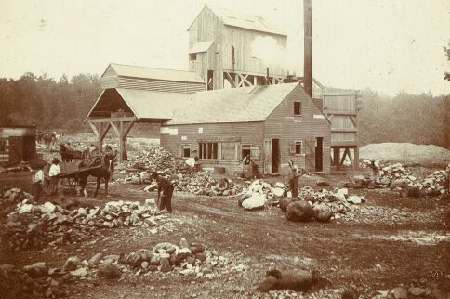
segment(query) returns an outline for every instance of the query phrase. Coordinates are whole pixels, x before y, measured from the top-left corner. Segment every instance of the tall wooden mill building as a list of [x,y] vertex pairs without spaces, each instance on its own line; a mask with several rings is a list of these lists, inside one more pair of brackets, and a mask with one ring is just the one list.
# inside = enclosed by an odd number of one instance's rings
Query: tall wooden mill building
[[245,16],[226,10],[215,9],[205,6],[189,27],[189,71],[149,68],[116,64],[109,65],[101,77],[104,90],[88,114],[88,121],[101,144],[107,132],[112,129],[119,139],[121,158],[126,160],[126,137],[135,122],[153,123],[161,127],[160,136],[161,144],[181,159],[197,154],[202,164],[206,166],[221,165],[234,169],[245,154],[251,154],[263,173],[280,173],[290,160],[294,160],[309,171],[330,172],[330,164],[338,166],[349,156],[354,160],[358,161],[357,142],[357,112],[356,99],[352,93],[332,92],[316,81],[311,96],[304,93],[305,81],[301,78],[289,78],[286,71],[276,65],[271,65],[253,53],[254,41],[266,40],[282,49],[286,47],[287,36],[261,17]]

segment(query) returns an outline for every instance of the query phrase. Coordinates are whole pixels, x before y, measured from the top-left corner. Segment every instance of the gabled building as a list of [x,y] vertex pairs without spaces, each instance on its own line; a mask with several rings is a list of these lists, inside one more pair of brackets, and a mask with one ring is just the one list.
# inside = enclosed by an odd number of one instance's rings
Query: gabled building
[[247,86],[280,83],[286,76],[286,72],[280,65],[273,62],[263,61],[262,57],[254,52],[265,45],[282,49],[278,55],[282,56],[287,44],[287,35],[260,16],[245,15],[228,9],[205,6],[189,27],[189,70],[196,72],[207,84],[208,90],[223,88],[227,84],[232,87],[243,87]]

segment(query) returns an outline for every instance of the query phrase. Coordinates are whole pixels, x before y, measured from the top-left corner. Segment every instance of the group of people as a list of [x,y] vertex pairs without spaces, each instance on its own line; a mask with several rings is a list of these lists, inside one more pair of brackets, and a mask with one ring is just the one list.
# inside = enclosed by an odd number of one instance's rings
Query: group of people
[[[54,158],[49,168],[47,177],[44,173],[44,169],[46,165],[42,164],[35,167],[36,171],[34,174],[33,178],[32,193],[36,201],[39,201],[40,197],[44,190],[44,186],[48,186],[48,191],[49,195],[53,196],[58,194],[59,182],[59,176],[61,172],[60,165],[60,161],[58,158]],[[48,184],[45,183],[48,182]]]

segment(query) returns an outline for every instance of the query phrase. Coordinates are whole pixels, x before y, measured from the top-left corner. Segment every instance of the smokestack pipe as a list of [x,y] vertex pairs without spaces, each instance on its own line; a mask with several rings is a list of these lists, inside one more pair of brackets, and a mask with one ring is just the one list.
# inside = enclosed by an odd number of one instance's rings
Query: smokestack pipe
[[266,81],[268,86],[270,83],[269,79],[270,77],[269,78],[270,72],[269,71],[269,67],[267,67],[266,70]]
[[305,92],[312,97],[312,0],[303,0],[304,20],[304,78],[303,83]]

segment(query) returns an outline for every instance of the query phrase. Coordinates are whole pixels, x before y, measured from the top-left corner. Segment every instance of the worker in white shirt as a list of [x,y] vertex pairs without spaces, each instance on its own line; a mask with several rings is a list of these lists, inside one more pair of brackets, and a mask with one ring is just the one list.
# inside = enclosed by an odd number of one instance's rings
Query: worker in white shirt
[[54,158],[51,165],[49,170],[50,186],[50,195],[56,195],[58,192],[59,178],[60,170],[60,166],[59,164],[60,162],[58,158]]
[[32,193],[34,197],[34,200],[38,202],[40,198],[40,196],[43,190],[44,181],[44,177],[43,166],[39,166],[33,178]]

